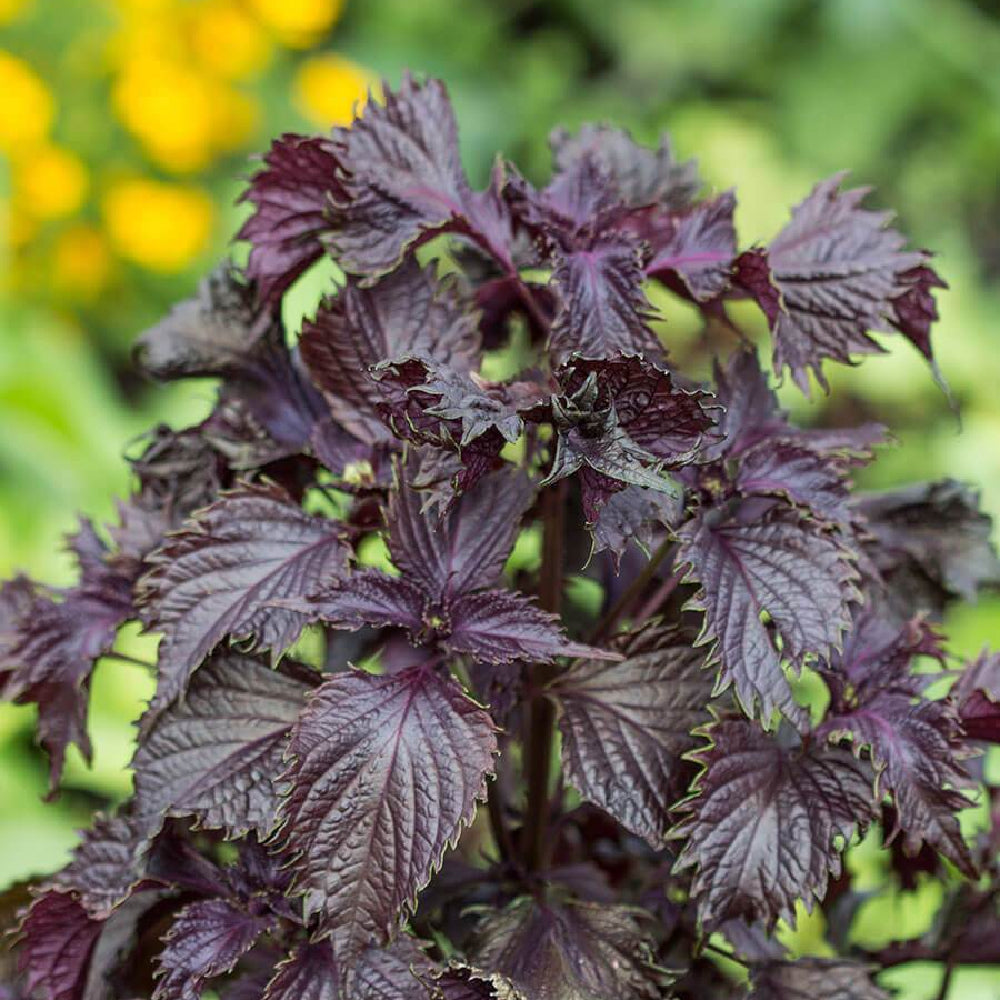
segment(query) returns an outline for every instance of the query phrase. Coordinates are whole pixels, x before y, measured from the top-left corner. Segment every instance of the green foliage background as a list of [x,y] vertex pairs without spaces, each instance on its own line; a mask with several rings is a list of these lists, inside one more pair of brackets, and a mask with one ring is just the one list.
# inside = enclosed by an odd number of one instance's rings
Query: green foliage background
[[[832,397],[807,404],[784,387],[785,399],[807,419],[852,422],[877,417],[895,430],[901,447],[885,452],[863,481],[873,487],[947,475],[977,482],[989,512],[1000,516],[1000,5],[987,0],[372,0],[352,0],[329,31],[310,41],[310,53],[337,52],[373,74],[396,81],[403,66],[445,78],[454,94],[468,171],[480,181],[501,149],[536,179],[547,171],[546,134],[554,125],[613,120],[649,141],[668,128],[681,155],[698,157],[711,186],[738,189],[741,243],[767,240],[815,180],[849,166],[855,181],[876,186],[875,204],[894,207],[917,245],[932,248],[951,290],[941,296],[936,352],[962,412],[962,431],[918,355],[901,344],[888,356],[834,372]],[[112,304],[56,302],[11,286],[0,298],[0,575],[20,569],[57,583],[68,578],[69,565],[58,543],[79,509],[106,520],[113,515],[112,497],[128,490],[121,453],[126,441],[157,420],[186,424],[205,411],[211,387],[176,389],[141,385],[128,370],[128,341],[176,298],[193,289],[198,273],[223,252],[241,214],[233,205],[248,153],[280,130],[310,128],[288,96],[300,52],[283,53],[251,81],[262,111],[246,147],[194,175],[218,207],[210,245],[183,272],[165,276],[125,267]],[[97,669],[91,724],[96,753],[93,770],[72,759],[60,801],[44,805],[44,764],[32,747],[30,710],[0,706],[0,883],[59,865],[91,810],[127,793],[131,724],[151,686],[141,671],[115,663]],[[10,24],[0,46],[46,67],[67,31],[82,31],[102,0],[77,0],[81,18],[54,32],[48,16],[63,0],[38,0]],[[878,898],[862,907],[854,931],[872,942],[925,928],[935,906],[934,886]],[[957,611],[948,623],[955,650],[972,656],[983,644],[1000,645],[1000,599]],[[98,88],[60,96],[86,130],[97,132],[108,113],[107,94]],[[670,306],[661,332],[678,358],[692,352],[697,321],[684,307]],[[1000,997],[1000,974],[966,969],[957,975],[952,997]],[[912,967],[893,974],[906,998],[935,995],[939,971]],[[822,949],[819,925],[806,917],[792,939],[801,950]],[[872,843],[853,850],[851,863],[875,880],[878,870]],[[100,152],[110,163],[123,154],[123,140]],[[141,649],[148,640],[125,635],[122,649]]]

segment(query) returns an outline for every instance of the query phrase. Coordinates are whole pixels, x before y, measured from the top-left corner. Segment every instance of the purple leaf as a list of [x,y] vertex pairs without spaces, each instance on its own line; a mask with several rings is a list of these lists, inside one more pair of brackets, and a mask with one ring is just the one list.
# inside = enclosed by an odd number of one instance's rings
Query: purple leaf
[[850,737],[857,754],[865,747],[869,750],[878,775],[879,786],[892,794],[904,838],[904,850],[913,855],[926,840],[968,877],[976,877],[976,868],[964,839],[955,813],[975,803],[960,791],[973,786],[968,772],[960,762],[963,752],[958,733],[959,727],[945,703],[925,700],[913,704],[912,696],[906,693],[887,691],[878,694],[852,710],[829,718],[821,727],[820,734],[831,738]]
[[558,255],[551,278],[559,305],[551,328],[550,351],[554,364],[566,363],[575,353],[586,358],[605,358],[625,354],[641,354],[655,359],[662,355],[662,347],[649,325],[653,310],[642,289],[643,275],[640,250],[636,244],[620,237],[610,236],[602,238],[589,247]]
[[37,703],[39,712],[37,727],[38,741],[50,756],[50,789],[54,792],[59,782],[67,747],[75,743],[89,761],[90,745],[86,730],[86,719],[90,676],[97,660],[112,647],[120,626],[135,615],[132,594],[132,565],[116,566],[107,561],[107,550],[85,520],[80,534],[70,539],[80,565],[81,579],[76,586],[61,592],[30,591],[30,583],[22,577],[5,587],[3,616],[8,620],[0,623],[0,690],[5,698],[20,703]]
[[272,328],[272,316],[256,307],[252,289],[230,262],[225,261],[200,282],[196,295],[175,305],[168,316],[142,334],[133,345],[133,356],[138,366],[151,377],[162,380],[191,377],[222,376],[244,373],[253,355]]
[[241,957],[249,951],[260,937],[273,927],[273,918],[244,912],[221,900],[207,900],[188,904],[174,919],[158,961],[160,977],[152,1000],[198,1000],[208,981],[232,970]]
[[840,643],[842,634],[851,624],[850,603],[860,598],[854,586],[855,573],[848,553],[837,536],[786,508],[776,508],[764,517],[755,517],[746,505],[727,518],[721,511],[707,510],[682,527],[678,564],[690,563],[690,576],[701,585],[690,606],[705,613],[703,641],[713,642],[713,654],[720,662],[719,686],[723,689],[732,684],[744,709],[767,721],[777,707],[792,721],[801,717],[782,669],[782,660],[799,668],[810,654],[825,659]]
[[337,960],[329,940],[324,939],[300,944],[285,961],[278,966],[276,973],[264,992],[262,1000],[431,1000],[435,997],[424,983],[423,976],[430,966],[420,951],[405,938],[386,949],[368,949],[352,966],[345,968]]
[[788,442],[775,441],[762,444],[741,456],[736,478],[737,487],[745,495],[770,495],[783,497],[793,504],[805,509],[818,519],[847,525],[852,520],[848,504],[850,483],[843,463],[836,459],[821,455],[811,448]]
[[157,707],[162,707],[183,693],[192,673],[225,637],[248,640],[252,647],[268,647],[276,657],[296,639],[306,620],[300,612],[271,606],[271,602],[307,596],[344,573],[349,548],[336,521],[307,515],[277,486],[243,484],[197,515],[148,559],[153,568],[140,584],[149,627],[166,633],[160,648]]
[[501,664],[521,659],[536,662],[549,662],[557,656],[577,657],[586,656],[617,660],[617,655],[567,640],[563,632],[560,619],[538,608],[531,599],[519,593],[503,590],[488,590],[459,597],[450,605],[450,627],[443,644],[454,653],[468,655],[484,662]]
[[850,364],[852,354],[882,352],[882,348],[868,334],[869,330],[886,330],[894,311],[893,301],[909,289],[905,274],[922,263],[924,253],[904,250],[906,240],[888,225],[893,213],[868,211],[859,207],[869,189],[838,190],[845,175],[840,173],[821,183],[793,210],[791,220],[768,247],[768,254],[773,280],[781,294],[783,308],[773,328],[775,372],[787,366],[800,389],[808,395],[810,369],[824,389],[828,387],[820,366],[825,358]]
[[831,739],[850,738],[855,754],[867,750],[875,767],[880,789],[892,794],[897,821],[889,839],[902,829],[904,836],[903,847],[907,854],[915,854],[926,841],[972,878],[976,869],[954,813],[973,804],[961,791],[973,786],[962,760],[971,754],[962,741],[958,718],[949,702],[928,700],[920,694],[934,676],[912,674],[910,665],[917,654],[945,659],[938,634],[919,618],[900,627],[892,626],[868,611],[858,617],[841,656],[834,658],[826,674],[832,697],[831,712],[816,734]]
[[407,249],[442,231],[466,234],[501,263],[509,265],[510,226],[497,190],[503,178],[495,174],[492,191],[473,193],[463,172],[459,156],[457,127],[447,91],[441,81],[418,82],[405,74],[398,91],[385,87],[382,104],[372,100],[351,127],[334,131],[341,167],[342,192],[336,194],[337,228],[330,240],[345,271],[373,276],[393,271]]
[[242,200],[251,202],[255,209],[236,237],[251,242],[247,273],[256,284],[260,301],[273,305],[278,302],[286,289],[323,254],[325,238],[331,227],[332,196],[343,194],[337,174],[339,168],[338,149],[329,139],[308,137],[287,133],[274,142],[264,158],[264,168],[254,175]]
[[154,828],[166,816],[195,816],[201,826],[226,830],[230,837],[243,836],[252,829],[265,836],[273,829],[278,802],[279,781],[288,734],[315,682],[306,668],[273,670],[254,658],[229,650],[215,653],[193,676],[186,698],[153,715],[149,724],[141,724],[141,742],[131,765],[135,774],[137,812]]
[[978,493],[970,487],[952,480],[914,484],[897,490],[861,495],[853,501],[854,510],[864,518],[865,525],[875,539],[868,552],[886,584],[890,602],[904,620],[922,611],[940,614],[948,603],[958,598],[968,601],[974,600],[979,590],[988,586],[1000,586],[1000,562],[991,542],[992,524],[990,517],[981,511]]
[[488,714],[465,696],[457,683],[422,665],[390,676],[375,676],[355,671],[333,677],[320,687],[293,730],[290,746],[290,793],[282,808],[284,844],[294,854],[297,886],[305,895],[306,915],[319,912],[332,937],[338,957],[356,955],[368,945],[389,939],[413,906],[416,895],[440,864],[443,854],[473,817],[476,801],[484,797],[486,777],[492,773],[498,743]]
[[362,570],[341,581],[332,589],[323,591],[307,600],[292,603],[293,608],[308,615],[310,620],[321,620],[338,628],[358,629],[365,626],[406,628],[417,633],[424,627],[425,613],[425,593],[420,587],[405,578],[393,577],[378,570]]
[[734,288],[749,295],[758,305],[767,318],[769,326],[773,329],[782,311],[781,293],[773,280],[766,250],[755,248],[743,252],[733,260],[730,276],[731,283]]
[[963,729],[971,739],[1000,743],[1000,654],[991,652],[984,648],[976,660],[968,663],[950,692],[950,697],[957,706]]
[[637,486],[629,486],[611,494],[600,504],[597,519],[590,526],[593,537],[592,557],[606,550],[613,560],[615,571],[619,571],[621,558],[631,540],[647,555],[652,548],[653,534],[658,527],[674,528],[679,524],[683,511],[682,497],[673,493],[647,489]]
[[335,296],[325,299],[314,321],[305,321],[300,341],[301,353],[316,386],[324,392],[335,420],[359,440],[375,443],[385,441],[388,434],[376,411],[383,395],[366,374],[376,363],[405,356],[419,356],[434,360],[457,371],[467,371],[477,364],[479,345],[475,316],[467,309],[453,280],[438,280],[433,268],[420,267],[411,258],[367,289],[351,278]]
[[577,172],[580,160],[587,159],[596,163],[607,177],[618,198],[629,207],[636,208],[654,204],[678,212],[689,207],[701,187],[695,160],[679,162],[675,159],[669,135],[662,134],[657,149],[650,149],[635,142],[627,131],[604,125],[584,125],[575,136],[562,129],[555,130],[550,137],[556,171],[560,173]]
[[70,862],[52,878],[52,883],[56,888],[73,893],[91,917],[104,920],[128,898],[147,873],[147,863],[151,841],[138,822],[123,816],[108,816],[98,815],[89,829],[83,833],[82,841],[74,850]]
[[932,289],[948,289],[948,285],[928,264],[921,264],[899,275],[906,290],[892,301],[894,314],[890,320],[891,324],[911,342],[929,362],[934,362],[930,333],[931,325],[940,318]]
[[646,839],[655,849],[663,846],[664,835],[671,824],[669,810],[684,791],[681,757],[699,744],[691,731],[710,720],[706,706],[712,695],[712,679],[705,667],[705,653],[692,645],[693,637],[675,628],[653,626],[617,638],[612,647],[626,658],[620,663],[580,660],[559,677],[551,689],[561,710],[563,772],[568,782],[587,800],[601,807],[631,832]]
[[889,1000],[890,994],[875,984],[872,978],[873,968],[862,964],[839,959],[802,958],[795,961],[774,961],[757,964],[752,968],[750,1000],[873,1000]]
[[653,256],[645,268],[647,276],[659,279],[670,287],[677,288],[688,298],[700,303],[715,299],[727,289],[730,281],[730,268],[736,252],[736,236],[733,219],[736,201],[733,192],[727,192],[714,199],[701,202],[683,214],[670,217],[668,230],[657,239]]
[[481,919],[474,955],[476,966],[501,974],[513,984],[520,996],[558,1000],[661,1000],[670,978],[656,966],[635,910],[622,906],[600,906],[581,903],[539,905],[527,897]]
[[520,530],[521,519],[535,497],[529,478],[522,472],[506,469],[486,477],[459,498],[445,515],[422,511],[422,493],[401,482],[390,496],[387,518],[389,549],[393,562],[406,577],[420,584],[428,594],[459,594],[496,584]]
[[104,926],[102,922],[91,918],[78,900],[71,894],[59,891],[48,891],[35,899],[20,926],[19,968],[26,978],[26,994],[50,1000],[78,1000],[83,995],[92,953]]
[[273,979],[268,983],[261,1000],[347,1000],[341,990],[342,975],[328,938],[317,941],[300,943],[289,956],[277,966]]
[[794,924],[796,901],[803,900],[808,907],[825,893],[829,874],[840,875],[840,856],[834,839],[849,840],[856,829],[864,827],[874,813],[873,779],[869,765],[856,759],[849,750],[819,742],[788,746],[744,719],[718,722],[706,732],[712,744],[696,756],[705,769],[696,781],[696,793],[683,807],[687,815],[676,832],[686,837],[678,867],[697,866],[692,887],[702,922],[710,929],[731,918],[764,919],[770,928],[781,918]]

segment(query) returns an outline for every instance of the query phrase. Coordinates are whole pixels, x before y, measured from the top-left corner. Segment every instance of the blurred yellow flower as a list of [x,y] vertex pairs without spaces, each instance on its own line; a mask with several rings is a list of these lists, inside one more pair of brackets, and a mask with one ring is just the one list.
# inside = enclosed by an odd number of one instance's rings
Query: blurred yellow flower
[[31,0],[0,0],[0,25],[6,24],[12,22],[26,10]]
[[163,166],[176,171],[196,171],[211,162],[214,152],[216,116],[213,106],[215,95],[211,82],[189,67],[163,59],[134,58],[126,64],[114,87],[113,101],[122,123],[137,137],[151,157]]
[[247,0],[250,7],[265,26],[271,30],[285,46],[306,48],[321,39],[339,17],[345,0]]
[[54,99],[42,80],[27,63],[0,49],[0,147],[15,153],[22,144],[37,143],[47,135],[54,115]]
[[206,246],[212,229],[213,211],[211,199],[197,187],[137,178],[119,182],[106,193],[102,206],[107,230],[113,246],[122,256],[149,269],[167,273],[183,270]]
[[82,206],[88,187],[88,175],[86,167],[77,155],[69,150],[51,145],[43,144],[19,153],[14,160],[13,181],[14,201],[21,210],[40,219],[54,219],[72,214]]
[[210,0],[192,9],[190,34],[192,50],[205,69],[227,79],[242,80],[257,74],[266,67],[271,55],[271,46],[268,36],[259,23],[251,17],[233,0]]
[[304,59],[295,77],[295,102],[302,113],[319,126],[325,127],[350,124],[353,119],[355,107],[359,112],[366,102],[369,87],[373,85],[373,80],[362,68],[349,60],[333,54],[326,54]]
[[142,58],[128,60],[115,86],[113,96],[115,107],[124,125],[139,140],[150,157],[159,164],[175,172],[193,172],[208,166],[220,152],[242,147],[252,135],[257,121],[257,107],[249,97],[189,66],[167,59]]
[[111,259],[105,236],[95,227],[82,223],[71,226],[59,234],[53,249],[53,282],[56,288],[86,301],[96,299],[107,283],[111,268]]

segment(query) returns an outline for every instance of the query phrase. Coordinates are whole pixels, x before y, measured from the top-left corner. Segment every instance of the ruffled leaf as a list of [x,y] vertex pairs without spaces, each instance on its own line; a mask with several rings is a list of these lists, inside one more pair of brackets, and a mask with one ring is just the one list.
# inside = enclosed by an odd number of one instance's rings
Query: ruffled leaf
[[473,193],[461,168],[456,119],[445,87],[438,79],[421,83],[405,74],[397,91],[384,86],[382,103],[371,101],[350,128],[335,131],[343,191],[335,196],[339,223],[331,239],[340,263],[348,272],[374,276],[393,270],[407,249],[438,232],[449,231],[469,236],[501,262],[509,264],[510,226],[497,190],[503,179],[495,176],[490,192]]
[[636,244],[620,237],[606,236],[592,246],[560,255],[555,262],[552,281],[559,305],[552,325],[549,348],[554,364],[565,363],[574,353],[586,358],[608,358],[623,354],[637,354],[655,358],[662,356],[662,347],[648,324],[653,310],[642,289],[643,274],[640,250]]
[[247,274],[256,284],[261,301],[272,305],[279,301],[285,290],[324,253],[324,240],[332,225],[332,197],[343,193],[338,176],[339,152],[329,139],[287,133],[274,142],[264,158],[264,167],[254,175],[242,199],[254,205],[254,210],[236,237],[251,242]]
[[166,633],[159,653],[159,681],[155,704],[160,709],[184,692],[191,674],[225,637],[246,640],[249,646],[270,648],[276,657],[298,637],[306,618],[300,613],[272,603],[314,593],[344,572],[349,550],[337,522],[307,514],[276,485],[242,485],[196,516],[183,530],[173,535],[149,560],[153,568],[140,584],[149,627]]
[[233,970],[236,964],[273,925],[273,917],[244,912],[223,899],[193,902],[182,909],[173,922],[158,960],[159,978],[152,1000],[198,1000],[208,981]]
[[890,994],[875,984],[872,978],[873,968],[862,964],[838,959],[803,958],[793,962],[780,961],[763,963],[754,966],[751,972],[751,1000],[852,1000],[889,1000]]
[[316,385],[324,392],[335,420],[358,439],[374,443],[386,440],[387,432],[377,412],[383,395],[366,374],[377,364],[405,356],[427,357],[460,372],[469,370],[477,365],[479,342],[475,316],[462,301],[454,282],[438,280],[432,267],[422,268],[411,259],[367,288],[350,278],[336,295],[324,300],[315,319],[305,321],[300,341],[302,356]]
[[320,687],[293,730],[290,746],[290,793],[282,808],[284,845],[295,855],[296,887],[305,894],[306,915],[319,913],[332,938],[338,958],[346,958],[392,937],[449,846],[454,844],[484,794],[497,746],[493,725],[486,712],[467,698],[455,682],[420,666],[388,676],[375,676],[356,671],[333,677]]
[[644,936],[638,913],[625,907],[588,905],[583,903],[539,906],[529,899],[521,899],[481,920],[474,956],[478,967],[501,973],[523,996],[551,1000],[661,1000],[670,978],[653,963],[651,946]]
[[678,864],[680,868],[697,866],[692,886],[701,921],[711,928],[730,918],[763,919],[771,928],[780,918],[794,923],[796,901],[803,900],[808,907],[825,893],[829,874],[839,876],[841,865],[837,839],[849,840],[856,829],[864,827],[874,814],[873,778],[870,767],[847,750],[821,741],[790,746],[745,720],[716,722],[707,732],[712,744],[696,756],[705,768],[696,783],[696,794],[683,805],[688,814],[676,831],[687,838]]
[[165,816],[195,816],[200,826],[225,830],[230,837],[243,836],[252,829],[265,836],[274,828],[287,736],[316,681],[308,669],[284,665],[275,671],[255,658],[231,651],[218,651],[195,674],[184,699],[153,715],[147,724],[141,724],[142,737],[132,765],[135,776],[137,813],[154,828]]
[[782,660],[800,667],[810,655],[826,659],[837,646],[851,622],[851,602],[858,600],[850,557],[838,537],[784,507],[761,512],[745,505],[730,515],[714,510],[705,511],[682,527],[678,564],[690,563],[690,576],[701,586],[690,606],[704,612],[703,641],[711,642],[720,664],[719,685],[723,690],[732,684],[745,710],[767,721],[777,707],[791,720],[802,718],[782,669]]
[[868,211],[859,207],[869,189],[839,190],[844,174],[838,174],[819,184],[793,211],[791,220],[767,248],[773,281],[781,293],[782,309],[773,328],[775,372],[787,366],[801,391],[809,393],[808,373],[812,371],[822,386],[827,387],[821,368],[824,358],[850,364],[852,354],[883,351],[867,331],[886,330],[894,312],[893,301],[909,289],[905,274],[923,262],[923,253],[904,250],[906,239],[888,225],[893,213]]
[[702,186],[695,161],[676,161],[669,135],[662,134],[657,149],[650,149],[635,142],[626,130],[604,125],[584,125],[575,136],[564,129],[556,129],[550,137],[556,171],[560,173],[575,172],[581,159],[586,158],[596,163],[607,177],[618,198],[629,207],[636,208],[654,204],[675,211],[687,209]]
[[702,304],[718,297],[729,287],[731,266],[736,252],[736,234],[733,219],[736,201],[733,192],[727,192],[713,199],[701,202],[685,213],[669,218],[669,224],[657,239],[654,254],[645,268],[646,274],[680,290],[686,297]]
[[692,647],[692,637],[676,628],[652,627],[620,637],[612,646],[626,658],[619,664],[588,660],[579,661],[557,679],[551,690],[561,710],[563,774],[580,795],[610,813],[622,826],[659,848],[671,823],[668,811],[684,791],[682,756],[699,744],[691,731],[710,720],[706,707],[712,693],[712,679],[705,667],[705,651]]

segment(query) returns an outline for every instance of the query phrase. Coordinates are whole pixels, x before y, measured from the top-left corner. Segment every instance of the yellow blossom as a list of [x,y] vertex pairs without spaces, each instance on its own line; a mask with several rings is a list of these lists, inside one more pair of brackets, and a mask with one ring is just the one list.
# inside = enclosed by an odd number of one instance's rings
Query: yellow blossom
[[249,16],[245,10],[233,0],[210,0],[192,9],[190,33],[192,51],[206,70],[226,79],[237,80],[247,79],[265,68],[271,55],[271,46],[267,34],[259,23]]
[[0,51],[0,148],[15,152],[23,145],[37,143],[47,135],[54,115],[54,102],[52,96],[42,80],[28,64],[6,52]]
[[340,15],[345,0],[246,0],[263,24],[273,32],[282,43],[290,47],[306,48],[316,43],[330,28]]
[[124,257],[155,271],[176,272],[184,269],[207,245],[213,222],[212,201],[202,190],[196,187],[138,178],[119,182],[108,191],[103,200],[103,211],[106,227],[113,246]]
[[71,226],[60,233],[56,240],[53,251],[53,282],[56,288],[77,298],[89,301],[97,297],[107,283],[111,268],[110,253],[104,236],[98,229],[90,225],[81,223]]
[[14,200],[21,209],[39,219],[52,219],[67,216],[80,209],[87,192],[88,176],[86,168],[78,156],[71,151],[57,146],[43,144],[22,152],[15,159],[13,177]]
[[168,60],[143,58],[130,60],[121,73],[113,92],[114,105],[123,123],[140,141],[151,157],[163,166],[176,171],[195,171],[209,164],[214,156],[216,116],[214,105],[217,95],[209,80],[190,68]]
[[366,101],[369,88],[373,82],[370,76],[360,67],[345,58],[332,54],[324,54],[303,60],[295,79],[295,101],[302,113],[319,126],[325,127],[350,124],[353,119],[355,109],[359,111]]

